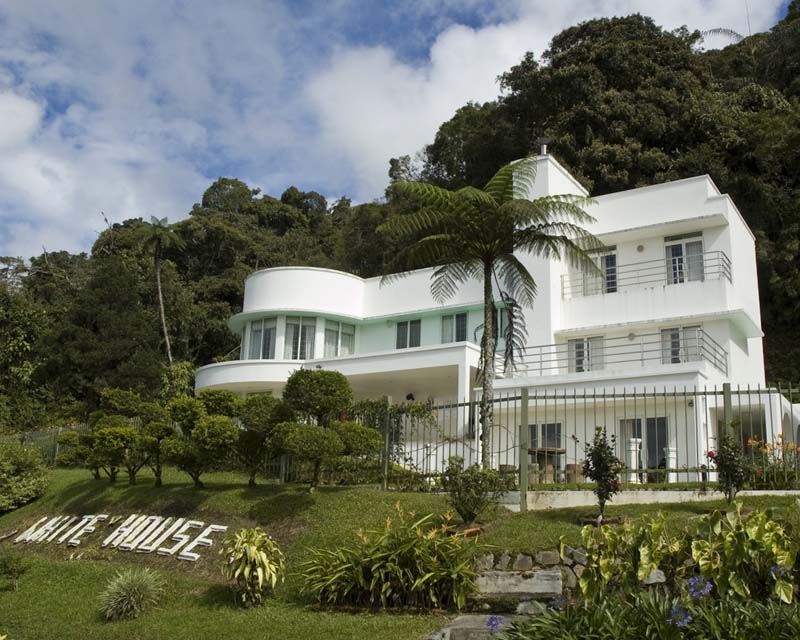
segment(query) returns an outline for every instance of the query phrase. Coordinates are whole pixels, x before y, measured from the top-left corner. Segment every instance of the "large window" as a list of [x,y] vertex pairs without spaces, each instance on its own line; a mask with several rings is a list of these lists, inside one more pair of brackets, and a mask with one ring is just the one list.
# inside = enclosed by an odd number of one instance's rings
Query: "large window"
[[704,267],[702,235],[698,233],[687,236],[676,236],[665,238],[665,251],[667,278],[668,284],[676,284],[688,281],[699,281],[704,279]]
[[616,247],[612,246],[604,249],[602,253],[594,255],[593,259],[600,272],[590,271],[583,271],[582,278],[583,295],[592,295],[602,293],[612,293],[617,292],[618,288],[617,273],[617,264]]
[[466,341],[467,337],[467,313],[461,313],[453,315],[446,315],[442,317],[442,343],[461,342]]
[[604,337],[591,337],[568,340],[568,371],[571,373],[593,371],[603,369],[605,364],[604,357]]
[[[668,437],[668,420],[666,416],[656,417],[647,417],[644,421],[640,418],[632,418],[620,419],[620,431],[623,436],[622,448],[627,451],[627,443],[630,438],[638,438],[642,440],[640,451],[639,467],[641,471],[648,470],[648,475],[655,479],[658,475],[654,470],[666,468],[666,454],[665,449],[669,446]],[[645,428],[643,432],[643,421]]]
[[562,423],[544,423],[542,424],[529,424],[530,444],[530,448],[535,451],[530,454],[530,463],[552,464],[558,468],[561,454],[564,453],[564,443],[562,439]]
[[701,360],[701,327],[695,326],[668,328],[661,330],[661,358],[662,364],[671,364]]
[[250,338],[248,359],[275,359],[276,318],[267,318],[251,322],[250,327]]
[[414,320],[397,322],[396,343],[396,348],[401,349],[420,346],[421,334],[421,320],[418,319]]
[[355,341],[355,326],[351,324],[336,322],[337,321],[325,320],[325,333],[324,356],[327,358],[352,355],[354,353]]
[[310,317],[286,317],[286,330],[284,350],[284,358],[288,360],[308,360],[314,358],[316,322],[316,318]]

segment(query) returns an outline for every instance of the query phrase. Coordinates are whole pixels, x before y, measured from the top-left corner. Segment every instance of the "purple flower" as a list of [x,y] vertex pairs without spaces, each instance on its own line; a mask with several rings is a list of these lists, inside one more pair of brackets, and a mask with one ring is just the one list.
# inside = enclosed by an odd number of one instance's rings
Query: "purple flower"
[[774,579],[778,579],[787,577],[791,573],[789,569],[785,567],[777,565],[773,565],[769,570],[770,576]]
[[567,598],[563,595],[553,596],[548,605],[548,609],[561,611],[565,609],[567,604]]
[[486,625],[489,630],[493,632],[497,631],[501,626],[505,624],[505,620],[499,615],[493,614],[488,617],[486,621]]
[[692,622],[693,618],[687,610],[677,605],[673,605],[669,616],[667,620],[669,624],[679,628],[685,628]]
[[701,576],[693,576],[689,582],[689,594],[693,599],[700,600],[705,598],[710,595],[710,594],[713,589],[713,584]]

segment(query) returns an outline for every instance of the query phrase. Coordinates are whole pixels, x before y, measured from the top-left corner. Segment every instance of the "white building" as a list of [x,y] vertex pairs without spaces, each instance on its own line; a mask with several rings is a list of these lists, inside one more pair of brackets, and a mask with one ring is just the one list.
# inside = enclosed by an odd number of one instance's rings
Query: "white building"
[[[516,394],[525,386],[530,394],[643,391],[647,389],[703,389],[728,382],[753,387],[764,385],[764,365],[754,237],[729,195],[721,194],[708,175],[600,196],[588,211],[597,221],[589,228],[608,248],[596,257],[603,276],[572,271],[565,264],[519,255],[539,285],[534,308],[525,310],[529,344],[515,372],[501,372],[495,386],[500,393]],[[230,319],[230,328],[242,337],[240,360],[201,366],[196,375],[196,389],[228,389],[243,393],[280,392],[289,374],[300,367],[335,369],[348,376],[357,397],[380,397],[467,401],[475,396],[483,300],[480,282],[469,283],[444,305],[436,303],[429,292],[431,269],[418,270],[391,284],[330,270],[299,267],[283,267],[256,271],[246,279],[243,311]],[[612,420],[624,440],[640,439],[639,448],[660,460],[641,460],[645,466],[669,457],[664,451],[679,438],[686,438],[687,466],[695,466],[716,431],[715,418],[706,402],[691,403],[694,418],[680,429],[677,413],[686,413],[686,402],[679,409],[628,416]],[[565,408],[562,417],[531,425],[532,445],[561,451],[543,464],[563,468],[580,453],[568,443],[570,415]],[[533,197],[549,194],[589,194],[552,156],[540,155]],[[455,421],[453,437],[473,438],[472,422],[463,416]],[[506,447],[506,463],[515,464],[513,447]],[[498,418],[518,410],[518,401],[514,409],[498,410]],[[758,422],[764,422],[766,411],[761,401]],[[776,414],[785,418],[785,406],[774,406]],[[425,456],[443,457],[428,447]]]

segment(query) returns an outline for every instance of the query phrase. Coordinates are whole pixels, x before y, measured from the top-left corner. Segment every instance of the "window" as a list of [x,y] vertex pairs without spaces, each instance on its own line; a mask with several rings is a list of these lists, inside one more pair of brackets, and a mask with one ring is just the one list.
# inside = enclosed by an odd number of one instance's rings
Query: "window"
[[324,356],[328,358],[351,355],[354,353],[355,336],[355,326],[351,324],[341,323],[335,321],[325,320],[325,333]]
[[604,248],[602,253],[594,255],[593,259],[600,272],[588,271],[583,271],[582,276],[582,283],[583,295],[587,296],[602,293],[612,293],[617,292],[618,288],[617,273],[617,265],[616,246]]
[[562,427],[561,423],[545,423],[541,424],[529,424],[530,442],[530,448],[537,451],[530,454],[530,463],[553,464],[558,468],[560,465],[560,456],[564,447],[562,439]]
[[676,327],[661,330],[661,358],[662,364],[670,364],[697,361],[701,359],[701,327],[696,326]]
[[604,337],[591,337],[568,340],[568,369],[570,373],[600,370],[604,368]]
[[667,284],[676,284],[688,281],[702,281],[704,277],[703,243],[701,234],[692,234],[688,236],[676,236],[665,238],[665,251],[667,278]]
[[420,346],[421,330],[421,319],[397,322],[396,349],[402,349]]
[[461,342],[466,341],[467,337],[467,313],[461,313],[453,315],[446,315],[442,317],[442,343]]
[[286,317],[286,330],[284,350],[284,358],[288,360],[308,360],[314,358],[316,322],[316,318],[302,317]]
[[251,322],[250,329],[249,359],[275,359],[276,318],[268,318]]
[[[620,431],[623,437],[622,448],[627,452],[628,441],[632,438],[642,439],[639,464],[640,470],[651,470],[662,469],[666,467],[666,457],[665,448],[669,446],[668,439],[668,422],[667,417],[648,417],[643,420],[639,418],[620,419]],[[643,433],[642,429],[643,421],[645,428]],[[657,475],[650,473],[655,477],[651,479],[656,479]]]

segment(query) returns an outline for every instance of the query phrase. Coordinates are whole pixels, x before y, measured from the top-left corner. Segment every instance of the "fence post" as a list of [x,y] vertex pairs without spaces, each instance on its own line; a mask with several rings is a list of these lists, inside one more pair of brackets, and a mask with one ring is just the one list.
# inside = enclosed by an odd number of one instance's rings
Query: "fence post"
[[723,383],[723,419],[725,432],[727,433],[731,430],[732,414],[732,402],[731,383]]
[[530,442],[529,444],[530,433],[528,428],[529,394],[529,389],[525,386],[521,391],[521,423],[519,426],[519,486],[520,512],[526,512],[528,507],[527,498],[529,481],[528,468],[529,450]]
[[384,424],[384,428],[383,475],[382,490],[388,490],[389,482],[389,474],[390,466],[389,462],[390,458],[390,435],[389,431],[390,427],[390,406],[387,400]]

